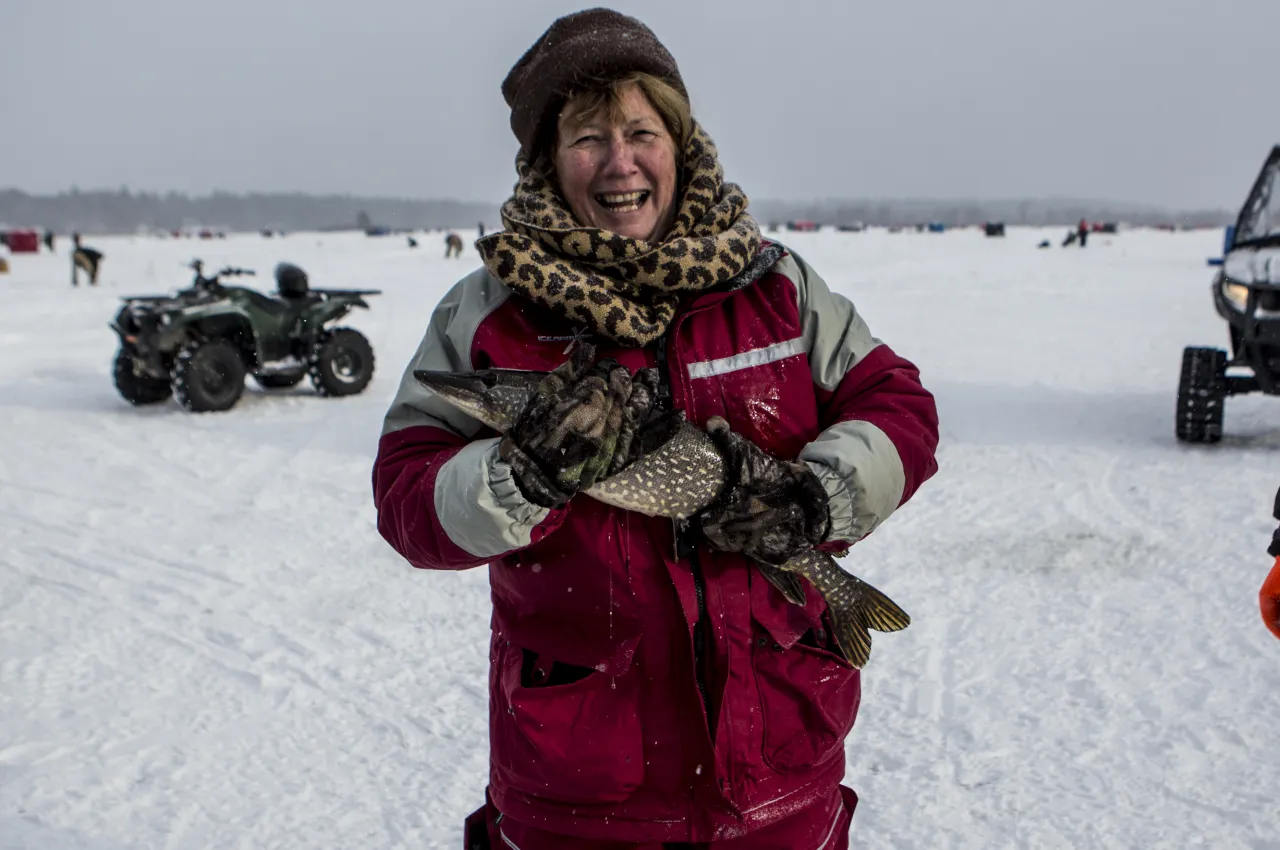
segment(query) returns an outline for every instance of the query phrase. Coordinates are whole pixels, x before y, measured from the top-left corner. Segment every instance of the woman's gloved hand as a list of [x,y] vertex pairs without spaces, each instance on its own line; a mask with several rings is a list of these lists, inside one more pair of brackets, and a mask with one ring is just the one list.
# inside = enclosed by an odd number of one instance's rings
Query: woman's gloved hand
[[824,541],[830,530],[829,500],[825,488],[805,463],[779,460],[768,455],[746,438],[732,431],[725,419],[714,417],[707,421],[706,430],[726,460],[726,487],[718,499],[697,517],[706,541],[721,551],[736,552],[773,565],[781,565],[799,552],[815,547]]
[[583,343],[575,347],[570,359],[546,376],[516,422],[499,443],[499,455],[511,465],[519,489],[530,502],[546,508],[560,508],[577,492],[586,489],[607,473],[614,458],[625,408],[632,394],[632,376],[611,358],[592,365],[594,346]]

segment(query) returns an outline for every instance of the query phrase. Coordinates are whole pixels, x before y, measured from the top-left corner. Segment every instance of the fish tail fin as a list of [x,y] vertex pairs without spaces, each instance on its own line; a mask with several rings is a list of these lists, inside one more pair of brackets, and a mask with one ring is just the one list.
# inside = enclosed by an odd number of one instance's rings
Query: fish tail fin
[[847,660],[856,668],[862,668],[869,658],[871,643],[870,629],[885,632],[904,630],[910,623],[910,617],[884,593],[855,577],[847,576],[854,584],[847,597],[850,601],[842,606],[829,606],[829,613],[836,640]]
[[854,667],[860,669],[868,662],[871,646],[871,636],[866,626],[853,611],[842,611],[830,607],[828,613],[836,641],[845,659]]

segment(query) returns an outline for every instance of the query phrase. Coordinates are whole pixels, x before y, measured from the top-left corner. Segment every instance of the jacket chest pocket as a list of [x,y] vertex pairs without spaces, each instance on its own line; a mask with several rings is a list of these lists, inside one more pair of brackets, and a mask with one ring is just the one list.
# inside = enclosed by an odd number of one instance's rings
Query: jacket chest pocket
[[786,458],[795,458],[803,446],[816,436],[818,422],[817,401],[802,338],[750,350],[725,358],[689,363],[684,370],[694,407],[693,418],[700,423],[714,415],[724,416],[733,429],[772,454]]

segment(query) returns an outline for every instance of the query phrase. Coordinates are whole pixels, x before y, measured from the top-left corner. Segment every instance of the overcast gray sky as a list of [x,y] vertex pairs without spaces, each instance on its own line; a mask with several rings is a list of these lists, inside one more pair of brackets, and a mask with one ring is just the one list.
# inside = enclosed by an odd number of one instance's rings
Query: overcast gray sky
[[[1086,197],[1181,206],[1237,206],[1280,129],[1275,93],[1280,65],[1280,0],[772,0],[614,0],[612,7],[643,19],[677,57],[697,115],[718,143],[728,175],[754,197],[799,200],[817,197]],[[324,192],[497,201],[513,184],[514,141],[498,86],[509,68],[556,16],[591,4],[555,1],[434,0],[0,0],[0,186],[38,192],[83,188]]]

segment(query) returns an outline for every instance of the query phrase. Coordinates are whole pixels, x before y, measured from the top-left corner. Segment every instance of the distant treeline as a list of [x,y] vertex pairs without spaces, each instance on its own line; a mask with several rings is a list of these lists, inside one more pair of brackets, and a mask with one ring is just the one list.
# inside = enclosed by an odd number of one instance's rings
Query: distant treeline
[[34,195],[15,190],[0,190],[0,226],[52,229],[57,232],[110,233],[203,228],[227,232],[355,229],[365,221],[374,226],[407,229],[474,226],[483,220],[491,230],[499,225],[498,204],[473,203],[450,200],[420,200],[329,195],[283,194],[236,194],[218,191],[206,196],[121,191],[73,191],[51,195]]
[[[498,203],[380,198],[338,195],[213,193],[207,196],[118,191],[72,191],[51,195],[33,195],[13,189],[0,191],[0,226],[50,229],[56,232],[111,233],[202,228],[225,231],[352,229],[368,225],[401,229],[427,229],[445,227],[470,227],[483,222],[488,230],[499,228]],[[751,211],[761,223],[810,220],[829,225],[910,225],[935,221],[955,226],[1000,221],[1010,225],[1070,225],[1083,218],[1093,221],[1115,221],[1141,225],[1218,226],[1234,220],[1233,210],[1174,210],[1142,205],[1073,199],[1043,199],[966,201],[944,200],[826,200],[808,202],[752,200]]]
[[973,201],[941,200],[848,200],[833,199],[811,202],[752,202],[752,211],[761,222],[813,221],[831,225],[908,226],[938,222],[951,226],[970,226],[993,222],[1022,226],[1071,226],[1083,219],[1093,222],[1114,222],[1148,226],[1171,225],[1179,227],[1220,226],[1235,221],[1236,212],[1226,210],[1177,210],[1121,202],[1074,199],[1018,199]]

